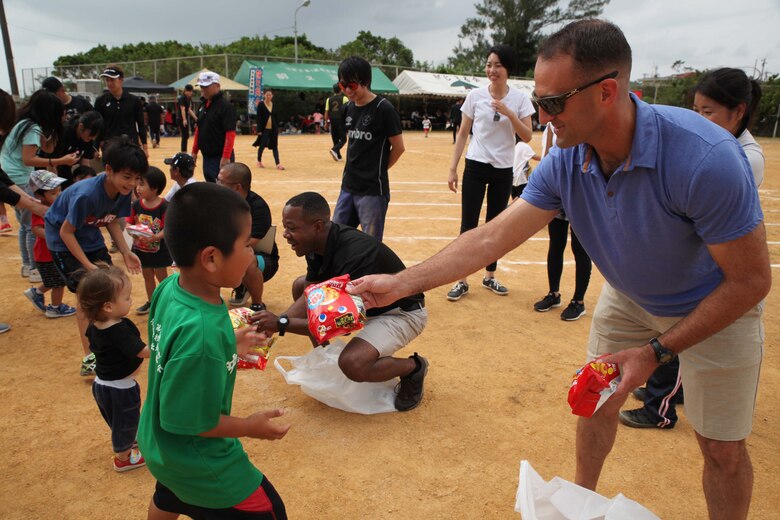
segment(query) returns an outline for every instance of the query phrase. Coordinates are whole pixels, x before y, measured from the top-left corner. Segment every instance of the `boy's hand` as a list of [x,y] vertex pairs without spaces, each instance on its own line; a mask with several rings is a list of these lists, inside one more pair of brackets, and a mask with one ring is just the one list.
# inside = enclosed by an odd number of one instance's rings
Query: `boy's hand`
[[246,418],[246,436],[253,438],[271,440],[278,440],[285,436],[291,427],[291,424],[283,425],[272,423],[271,419],[283,416],[286,412],[282,409],[274,409],[276,410],[263,411],[255,413]]
[[236,348],[238,356],[244,359],[250,348],[258,346],[263,346],[268,342],[268,337],[264,332],[259,332],[255,326],[251,326],[238,329],[235,329],[236,343]]
[[131,274],[137,274],[141,273],[141,263],[139,257],[134,253],[129,251],[123,255],[123,259],[126,266],[128,270]]

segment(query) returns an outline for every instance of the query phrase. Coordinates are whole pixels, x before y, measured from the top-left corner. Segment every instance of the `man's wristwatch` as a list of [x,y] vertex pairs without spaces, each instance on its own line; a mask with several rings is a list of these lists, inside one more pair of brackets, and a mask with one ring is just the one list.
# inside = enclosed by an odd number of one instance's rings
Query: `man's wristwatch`
[[290,322],[289,317],[285,314],[283,314],[278,317],[277,321],[277,325],[279,336],[284,336],[287,328]]
[[665,365],[669,363],[675,359],[676,355],[674,352],[666,348],[659,342],[657,338],[653,338],[648,342],[653,349],[657,362],[661,365]]

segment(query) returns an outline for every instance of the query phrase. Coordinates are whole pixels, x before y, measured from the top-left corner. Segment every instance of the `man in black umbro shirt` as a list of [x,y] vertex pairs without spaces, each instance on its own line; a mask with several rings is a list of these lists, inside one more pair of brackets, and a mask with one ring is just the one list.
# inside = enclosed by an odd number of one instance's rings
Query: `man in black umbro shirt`
[[[354,279],[370,274],[396,273],[405,269],[403,262],[388,246],[373,237],[351,227],[340,225],[330,221],[330,209],[326,200],[319,193],[305,192],[290,199],[283,210],[284,237],[298,256],[306,256],[307,274],[293,282],[294,303],[279,318],[267,311],[254,314],[253,321],[259,323],[261,329],[282,334],[287,331],[309,336],[305,296],[303,292],[305,286],[348,273]],[[394,353],[407,345],[422,332],[427,322],[424,295],[420,293],[400,299],[385,307],[369,309],[367,313],[368,319],[364,328],[352,336],[339,358],[339,367],[349,379],[359,382],[381,382],[400,377],[400,384],[394,405],[400,411],[408,411],[419,405],[423,396],[423,384],[429,362],[417,353],[407,358],[392,358]]]
[[364,232],[382,241],[386,213],[390,198],[388,171],[397,161],[404,151],[404,146],[399,115],[391,103],[386,99],[376,95],[370,91],[372,73],[370,64],[362,58],[353,56],[344,60],[339,66],[339,85],[349,100],[345,110],[344,123],[348,137],[347,156],[340,193],[333,215],[333,222],[355,227],[359,224]]
[[95,100],[95,108],[104,118],[104,129],[99,139],[101,149],[105,142],[113,137],[126,135],[134,142],[139,141],[148,158],[147,132],[144,120],[143,106],[141,99],[125,91],[123,87],[124,72],[122,68],[113,64],[107,66],[100,76],[106,80],[107,91]]

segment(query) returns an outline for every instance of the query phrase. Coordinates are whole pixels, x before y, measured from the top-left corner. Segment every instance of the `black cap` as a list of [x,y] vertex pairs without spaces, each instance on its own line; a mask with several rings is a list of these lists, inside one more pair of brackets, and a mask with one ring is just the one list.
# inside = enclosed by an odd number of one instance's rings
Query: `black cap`
[[194,170],[195,164],[193,157],[189,154],[184,152],[179,152],[171,158],[164,159],[164,163],[175,167],[179,169],[190,170]]
[[106,67],[100,75],[100,77],[106,77],[114,79],[123,78],[124,74],[123,70],[117,66],[110,66]]
[[56,93],[63,88],[63,83],[57,78],[52,76],[45,78],[41,84],[41,88],[48,91],[52,93]]

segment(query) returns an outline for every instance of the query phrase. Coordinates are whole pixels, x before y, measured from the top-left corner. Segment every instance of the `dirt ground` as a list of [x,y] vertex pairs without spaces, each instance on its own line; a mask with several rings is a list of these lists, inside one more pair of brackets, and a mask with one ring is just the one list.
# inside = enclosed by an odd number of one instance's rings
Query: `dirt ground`
[[[251,458],[282,494],[291,518],[354,519],[405,518],[518,518],[513,511],[520,459],[527,459],[546,480],[556,475],[573,480],[575,423],[565,400],[572,372],[584,361],[590,314],[575,322],[561,322],[558,312],[536,313],[531,305],[547,292],[545,261],[547,242],[546,230],[511,253],[499,265],[499,277],[511,290],[505,298],[480,289],[476,275],[471,293],[457,304],[445,300],[446,287],[427,293],[430,322],[422,336],[400,354],[423,353],[431,362],[422,405],[411,413],[359,416],[331,409],[286,384],[276,370],[239,372],[233,414],[243,416],[261,409],[285,407],[293,427],[281,442],[243,440]],[[146,468],[121,475],[111,470],[111,438],[90,393],[91,380],[78,375],[81,350],[74,318],[46,319],[21,295],[29,282],[19,276],[20,258],[15,234],[0,237],[2,321],[12,323],[12,330],[0,337],[1,429],[0,516],[7,519],[56,518],[144,518],[154,481]],[[700,480],[702,463],[692,430],[681,407],[681,419],[674,430],[635,430],[620,426],[617,442],[602,475],[599,492],[610,497],[620,492],[650,508],[662,518],[702,518],[707,515]],[[385,240],[409,266],[426,259],[458,234],[461,196],[449,193],[445,182],[452,149],[451,134],[405,132],[406,152],[391,173],[392,195]],[[766,351],[752,434],[748,441],[756,475],[750,518],[776,518],[780,500],[776,490],[780,473],[780,445],[775,428],[780,427],[780,406],[774,396],[780,390],[779,289],[775,288],[766,300]],[[284,202],[300,191],[318,190],[335,204],[343,168],[328,157],[329,136],[281,136],[280,151],[286,171],[256,168],[251,137],[241,135],[236,142],[237,160],[252,165],[254,189],[268,201],[278,224]],[[780,141],[760,139],[768,161],[761,192],[774,270],[780,267]],[[266,287],[265,300],[271,310],[279,313],[288,306],[290,282],[305,270],[280,237],[281,270]],[[297,356],[310,350],[308,339],[286,335],[271,354]],[[167,138],[151,154],[151,163],[165,169],[163,159],[178,150],[178,138]],[[562,290],[567,299],[574,289],[573,258],[567,250]],[[604,279],[595,269],[585,305],[592,312]],[[146,300],[141,276],[133,278],[135,307]],[[146,317],[131,316],[146,337]],[[145,396],[146,373],[138,378]],[[66,302],[75,306],[74,295],[66,294]],[[266,152],[266,165],[272,164],[271,152]]]

